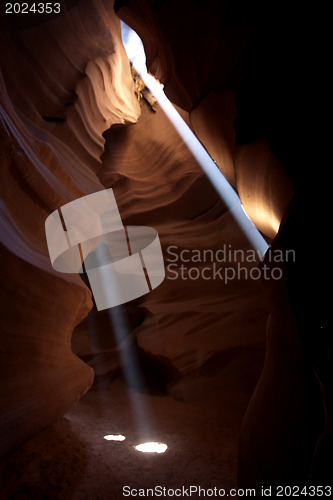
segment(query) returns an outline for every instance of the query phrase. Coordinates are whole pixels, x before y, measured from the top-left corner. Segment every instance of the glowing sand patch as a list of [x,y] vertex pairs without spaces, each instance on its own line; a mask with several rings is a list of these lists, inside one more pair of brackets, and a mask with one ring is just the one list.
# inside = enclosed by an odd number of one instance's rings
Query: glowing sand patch
[[127,438],[124,436],[119,434],[117,435],[105,435],[104,438],[105,440],[110,441],[123,441]]
[[136,450],[141,452],[148,453],[159,453],[159,454],[163,453],[167,450],[168,446],[166,444],[157,442],[146,442],[148,443],[143,443],[136,446],[135,447]]

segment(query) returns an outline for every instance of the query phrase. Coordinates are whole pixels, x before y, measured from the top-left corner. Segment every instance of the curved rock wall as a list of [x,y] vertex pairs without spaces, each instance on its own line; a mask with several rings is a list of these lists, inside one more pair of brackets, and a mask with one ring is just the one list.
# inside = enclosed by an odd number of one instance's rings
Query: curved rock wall
[[74,328],[87,314],[92,305],[90,293],[78,276],[57,274],[51,266],[46,245],[44,223],[48,214],[72,199],[104,189],[96,174],[102,165],[100,159],[104,146],[103,132],[115,123],[134,123],[141,112],[133,91],[133,83],[127,58],[121,43],[120,24],[113,11],[113,1],[81,1],[65,14],[48,22],[19,29],[2,19],[0,64],[1,130],[1,292],[2,301],[1,354],[1,448],[2,454],[67,411],[89,387],[93,380],[93,371],[71,352],[71,335]]
[[280,163],[272,151],[267,141],[263,139],[257,140],[249,144],[237,145],[235,128],[234,124],[237,117],[237,109],[234,92],[230,91],[221,93],[211,92],[190,114],[193,129],[227,179],[237,191],[246,212],[258,229],[271,240],[276,236],[283,218],[294,195],[294,188],[288,176]]
[[[322,110],[327,108],[327,93],[323,91],[323,69],[328,58],[321,35],[323,13],[321,9],[256,2],[185,1],[181,3],[172,1],[120,0],[118,15],[139,33],[145,46],[149,69],[157,74],[171,100],[190,113],[193,128],[220,168],[238,191],[244,206],[262,232],[272,239],[279,232],[273,248],[296,250],[296,261],[288,263],[283,270],[285,287],[271,285],[271,292],[264,288],[271,316],[267,329],[267,353],[263,372],[246,415],[240,441],[239,480],[242,486],[269,484],[279,480],[281,484],[291,484],[291,479],[304,485],[311,476],[315,462],[317,476],[328,481],[332,443],[332,394],[329,328],[331,315],[325,290],[329,261],[323,236],[329,224],[329,185],[325,168],[327,161],[323,156]],[[234,92],[235,107],[228,105],[222,92]],[[283,348],[279,348],[279,338],[285,341]]]

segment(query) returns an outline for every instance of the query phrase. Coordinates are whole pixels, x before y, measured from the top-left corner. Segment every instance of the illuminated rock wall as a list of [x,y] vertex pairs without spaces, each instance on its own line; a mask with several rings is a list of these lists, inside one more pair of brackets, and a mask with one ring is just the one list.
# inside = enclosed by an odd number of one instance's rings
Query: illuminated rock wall
[[128,123],[137,121],[140,110],[133,92],[133,84],[128,61],[120,40],[120,24],[114,13],[112,1],[98,1],[91,2],[83,1],[64,15],[49,22],[18,29],[9,24],[8,18],[2,20],[0,64],[1,122],[1,299],[1,372],[1,453],[5,452],[45,426],[69,409],[93,382],[93,371],[71,352],[71,336],[73,328],[85,317],[92,305],[90,293],[77,275],[60,275],[51,268],[46,245],[44,222],[48,214],[72,199],[104,189],[96,174],[101,167],[100,157],[103,152],[104,140],[101,134],[114,123]]
[[267,328],[267,351],[263,372],[245,417],[240,442],[239,467],[239,481],[242,486],[269,484],[279,481],[290,485],[292,480],[305,485],[306,477],[330,478],[329,468],[332,445],[332,364],[329,358],[333,343],[330,339],[331,317],[328,295],[330,254],[324,236],[330,224],[330,187],[327,176],[327,159],[323,153],[324,136],[321,111],[327,109],[328,98],[323,85],[323,70],[329,58],[322,35],[324,13],[319,9],[280,6],[276,8],[261,2],[246,3],[211,1],[168,1],[130,0],[117,2],[119,16],[139,33],[145,45],[149,69],[164,83],[166,92],[172,101],[189,113],[192,127],[220,168],[238,192],[244,207],[257,226],[267,237],[274,238],[273,249],[296,250],[295,261],[287,263],[283,271],[284,283],[263,283],[270,319]]

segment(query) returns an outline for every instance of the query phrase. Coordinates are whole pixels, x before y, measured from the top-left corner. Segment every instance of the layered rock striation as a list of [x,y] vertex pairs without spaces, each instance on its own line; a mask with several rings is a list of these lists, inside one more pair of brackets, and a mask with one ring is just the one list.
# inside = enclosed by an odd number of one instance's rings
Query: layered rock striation
[[53,270],[48,255],[44,225],[46,216],[72,199],[104,189],[96,173],[100,170],[104,141],[101,133],[115,123],[131,123],[137,120],[140,110],[133,91],[133,83],[126,54],[121,43],[120,24],[113,11],[113,3],[109,1],[84,1],[49,22],[41,22],[31,26],[13,25],[8,18],[2,18],[0,67],[1,119],[1,302],[1,359],[1,453],[4,453],[66,412],[92,384],[94,373],[71,351],[71,335],[74,327],[85,317],[92,306],[91,294],[78,275],[61,275]]

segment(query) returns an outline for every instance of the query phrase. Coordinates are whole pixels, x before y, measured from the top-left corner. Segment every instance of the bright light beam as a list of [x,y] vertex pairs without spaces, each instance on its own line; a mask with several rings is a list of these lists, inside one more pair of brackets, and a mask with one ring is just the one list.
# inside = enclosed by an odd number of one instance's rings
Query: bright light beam
[[245,234],[252,247],[256,249],[262,259],[269,246],[263,237],[247,215],[236,192],[226,179],[215,163],[195,135],[187,125],[176,110],[165,94],[162,87],[153,76],[148,74],[145,62],[146,60],[142,42],[138,35],[129,27],[121,21],[122,41],[129,59],[133,66],[157,101],[162,109],[177,131],[207,176],[217,192]]
[[[135,424],[140,440],[146,440],[151,439],[154,433],[154,421],[148,399],[145,395],[146,391],[146,383],[142,371],[135,343],[132,338],[130,325],[122,304],[115,307],[110,307],[108,310],[109,320],[113,327],[113,333],[121,363],[123,374],[128,390],[129,400]],[[87,256],[89,266],[95,265],[97,269],[104,266],[104,272],[100,273],[101,280],[99,284],[105,296],[109,294],[112,297],[116,297],[119,292],[119,286],[118,277],[114,268],[105,266],[105,262],[112,257],[111,252],[109,256],[105,252],[105,241],[101,240],[96,248],[91,254]],[[127,437],[120,434],[108,434],[102,437],[107,441],[124,441]],[[161,451],[156,451],[152,450],[152,452],[161,453]],[[112,248],[117,251],[117,245]]]
[[[145,382],[141,370],[136,350],[131,341],[131,330],[122,305],[116,307],[112,307],[108,310],[110,321],[113,326],[114,336],[118,347],[125,379],[128,386],[131,405],[141,437],[146,439],[151,432],[153,424],[151,415],[142,393],[145,388]],[[118,293],[117,284],[117,278],[112,269],[107,273],[101,273],[102,285],[106,293],[111,293],[114,297]],[[99,245],[95,251],[97,262],[103,265],[103,251]]]

